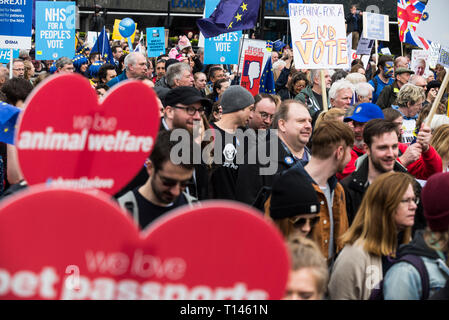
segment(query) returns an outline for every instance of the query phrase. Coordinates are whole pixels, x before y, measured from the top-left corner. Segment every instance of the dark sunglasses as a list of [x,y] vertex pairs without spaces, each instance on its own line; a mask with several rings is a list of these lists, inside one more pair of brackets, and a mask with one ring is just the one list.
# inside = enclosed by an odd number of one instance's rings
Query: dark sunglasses
[[181,188],[185,188],[189,184],[191,180],[190,179],[185,181],[180,181],[164,177],[158,174],[159,177],[163,185],[167,187],[173,187],[177,185],[179,183],[181,187]]
[[311,218],[305,218],[301,217],[289,218],[289,221],[297,228],[302,228],[306,223],[308,219],[309,221],[309,223],[311,227],[312,227],[318,223],[320,219],[320,218],[318,215],[317,217]]

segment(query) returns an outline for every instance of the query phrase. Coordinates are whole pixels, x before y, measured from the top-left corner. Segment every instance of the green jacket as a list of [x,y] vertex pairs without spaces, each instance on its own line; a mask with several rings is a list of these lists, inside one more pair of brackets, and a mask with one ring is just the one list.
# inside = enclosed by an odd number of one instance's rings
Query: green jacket
[[[297,100],[307,105],[309,112],[312,117],[318,112],[322,111],[321,105],[320,104],[313,93],[312,88],[311,86],[308,86],[302,90],[297,96],[296,94],[295,100]],[[328,106],[330,105],[330,101],[328,96]]]

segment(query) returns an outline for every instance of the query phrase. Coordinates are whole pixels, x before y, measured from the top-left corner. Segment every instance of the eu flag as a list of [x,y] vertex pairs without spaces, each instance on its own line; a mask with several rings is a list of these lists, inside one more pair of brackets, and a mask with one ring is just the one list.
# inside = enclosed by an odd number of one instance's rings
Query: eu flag
[[14,140],[15,130],[17,119],[21,109],[3,102],[0,102],[0,141],[9,144],[14,144]]
[[92,48],[91,53],[98,52],[100,53],[101,57],[103,57],[106,62],[115,65],[113,58],[112,52],[107,35],[105,27],[103,27],[103,29],[98,37],[96,42],[94,46]]
[[260,82],[259,93],[275,94],[275,83],[272,69],[272,65],[271,58],[269,57],[264,67]]
[[261,0],[221,0],[214,11],[209,18],[206,18],[197,20],[197,24],[204,37],[207,38],[214,37],[220,34],[253,28],[255,26],[258,16]]

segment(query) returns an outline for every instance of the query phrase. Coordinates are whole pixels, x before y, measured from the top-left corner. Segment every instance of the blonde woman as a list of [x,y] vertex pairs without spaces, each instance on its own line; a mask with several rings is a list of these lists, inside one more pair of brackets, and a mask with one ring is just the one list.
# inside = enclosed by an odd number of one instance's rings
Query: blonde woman
[[327,263],[317,244],[311,240],[303,237],[291,237],[288,243],[288,247],[290,252],[291,262],[291,267],[287,284],[286,293],[284,299],[289,300],[322,300],[326,291],[328,276],[328,272]]
[[431,139],[430,143],[435,149],[440,156],[442,160],[442,168],[443,172],[449,171],[449,124],[445,124],[438,127],[433,133],[432,139]]
[[339,121],[343,122],[344,117],[345,115],[345,111],[341,109],[337,108],[333,108],[329,110],[321,112],[317,118],[315,125],[316,129],[322,121],[325,120],[335,121]]
[[422,105],[425,100],[425,94],[423,90],[419,87],[412,84],[405,84],[400,90],[398,94],[396,102],[397,106],[395,105],[391,108],[398,110],[402,114],[403,118],[403,124],[404,132],[402,135],[402,140],[401,142],[409,144],[415,139],[413,133],[416,127],[416,123],[420,112],[422,108]]
[[402,243],[408,243],[411,239],[411,228],[414,223],[414,217],[417,206],[414,188],[414,179],[408,173],[390,172],[377,177],[367,190],[360,207],[351,226],[341,239],[341,243],[344,247],[334,264],[328,288],[331,299],[355,300],[368,300],[372,291],[383,278],[383,269],[388,267],[389,262],[388,257],[394,257],[398,246],[398,238],[402,238]]

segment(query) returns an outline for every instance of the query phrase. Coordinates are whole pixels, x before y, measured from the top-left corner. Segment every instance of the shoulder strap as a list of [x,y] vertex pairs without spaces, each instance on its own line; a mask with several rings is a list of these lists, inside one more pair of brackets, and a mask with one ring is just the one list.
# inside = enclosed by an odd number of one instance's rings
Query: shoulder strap
[[378,82],[375,76],[373,79],[374,89],[373,93],[374,92],[378,91],[377,90]]
[[429,297],[430,287],[429,289],[430,281],[429,276],[427,270],[423,261],[419,256],[409,254],[404,256],[397,260],[397,262],[406,262],[414,266],[420,275],[422,287],[422,295],[421,299],[426,301]]
[[198,199],[186,192],[183,192],[183,194],[185,197],[189,206],[191,206],[195,203],[199,203]]
[[132,214],[133,218],[137,225],[139,225],[139,211],[136,198],[132,190],[130,190],[122,196],[117,199],[118,202],[121,207],[127,210]]

